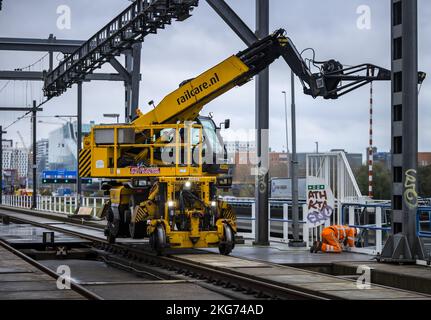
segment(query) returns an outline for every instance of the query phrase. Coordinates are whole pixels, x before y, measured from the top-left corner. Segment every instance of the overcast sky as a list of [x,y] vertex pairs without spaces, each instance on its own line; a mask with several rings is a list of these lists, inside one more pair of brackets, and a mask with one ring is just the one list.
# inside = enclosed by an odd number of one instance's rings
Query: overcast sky
[[[350,65],[368,62],[390,68],[390,0],[270,0],[270,31],[284,27],[299,50],[309,47],[316,49],[316,60],[336,59],[345,64]],[[149,110],[146,102],[153,100],[157,103],[167,94],[178,87],[179,82],[197,75],[246,47],[211,9],[204,0],[200,0],[199,7],[195,9],[192,17],[183,22],[175,22],[157,35],[148,35],[143,43],[141,68],[140,105],[143,111]],[[0,37],[46,38],[52,32],[58,39],[73,39],[86,40],[129,5],[129,0],[38,0],[3,0],[3,9],[0,13]],[[365,87],[335,101],[315,100],[303,94],[297,81],[297,119],[298,151],[313,151],[317,140],[321,151],[342,147],[349,152],[365,152],[368,143],[369,87]],[[242,87],[234,89],[208,104],[202,114],[214,113],[217,123],[227,118],[231,118],[231,130],[244,130],[254,128],[254,94],[255,82],[251,81]],[[83,121],[109,122],[101,114],[110,112],[124,114],[124,87],[122,82],[98,82],[84,83]],[[284,99],[281,91],[290,89],[290,70],[282,59],[270,66],[270,128],[271,148],[281,150],[285,145]],[[374,141],[379,150],[388,151],[390,147],[390,83],[375,83]],[[76,85],[60,97],[53,99],[43,106],[42,120],[49,123],[39,124],[38,138],[47,137],[48,132],[56,128],[61,120],[48,117],[57,114],[76,114]],[[41,83],[11,82],[2,90],[7,81],[0,81],[0,106],[20,106],[33,100],[42,101]],[[420,69],[431,75],[431,0],[419,0],[419,57]],[[422,87],[419,99],[419,151],[431,151],[431,78]],[[0,56],[0,70],[11,70],[29,65],[46,54],[41,52],[31,53],[1,51]],[[227,1],[253,30],[255,26],[254,0]],[[26,143],[30,145],[30,119],[24,119],[9,128],[6,137],[18,140],[17,129],[23,134]],[[357,7],[366,4],[371,8],[371,30],[357,28]],[[68,5],[71,9],[71,29],[57,29],[57,8],[61,5]],[[19,113],[1,113],[0,124],[6,127],[18,117]],[[47,58],[33,66],[32,70],[47,69]],[[114,72],[107,65],[101,71]]]

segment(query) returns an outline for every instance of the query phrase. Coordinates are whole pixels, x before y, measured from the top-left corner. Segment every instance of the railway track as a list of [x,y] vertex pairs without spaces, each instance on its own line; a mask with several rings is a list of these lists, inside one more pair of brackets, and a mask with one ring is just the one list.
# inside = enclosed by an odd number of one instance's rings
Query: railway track
[[326,300],[363,299],[423,299],[430,300],[431,296],[415,292],[373,284],[371,290],[360,290],[353,280],[301,269],[284,266],[264,261],[215,254],[202,250],[194,250],[187,252],[171,250],[164,256],[159,256],[151,251],[148,242],[142,241],[131,242],[119,239],[119,243],[111,244],[106,240],[101,229],[67,222],[63,218],[61,223],[51,219],[36,217],[27,212],[10,208],[1,208],[0,215],[8,216],[11,221],[28,224],[53,231],[74,236],[87,241],[99,257],[103,257],[104,262],[134,272],[150,273],[161,278],[198,283],[202,287],[230,298],[237,299]]
[[[215,268],[187,260],[186,261],[174,256],[169,255],[165,256],[159,256],[142,248],[138,248],[127,244],[111,244],[103,238],[77,231],[65,229],[56,225],[42,223],[20,217],[8,216],[11,222],[24,223],[58,232],[75,236],[82,239],[91,241],[94,248],[101,250],[111,256],[121,257],[129,261],[128,265],[133,265],[133,269],[144,269],[148,266],[182,275],[188,278],[204,281],[212,285],[238,293],[246,294],[249,298],[268,299],[300,299],[329,300],[328,296],[315,292],[302,291],[284,286],[275,282],[271,282],[263,281],[257,277],[249,276],[233,272],[227,268]],[[83,229],[82,231],[96,228],[71,223],[70,225]],[[115,264],[115,259],[110,262],[108,258],[107,263],[111,262]]]
[[[60,275],[55,272],[27,255],[9,245],[8,243],[0,239],[0,246],[9,251],[20,258],[41,271],[46,274],[57,280],[59,279]],[[104,300],[100,296],[82,286],[71,279],[70,280],[70,285],[71,289],[86,298],[90,300]]]

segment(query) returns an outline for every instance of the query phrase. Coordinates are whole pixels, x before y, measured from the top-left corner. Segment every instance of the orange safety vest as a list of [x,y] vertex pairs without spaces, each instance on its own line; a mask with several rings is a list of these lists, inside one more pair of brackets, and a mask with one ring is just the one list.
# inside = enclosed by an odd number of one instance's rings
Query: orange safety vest
[[348,226],[338,225],[334,225],[332,226],[326,228],[329,229],[333,231],[335,235],[335,237],[340,241],[338,242],[343,242],[347,237],[347,242],[350,248],[355,246],[354,241],[355,243],[356,229]]

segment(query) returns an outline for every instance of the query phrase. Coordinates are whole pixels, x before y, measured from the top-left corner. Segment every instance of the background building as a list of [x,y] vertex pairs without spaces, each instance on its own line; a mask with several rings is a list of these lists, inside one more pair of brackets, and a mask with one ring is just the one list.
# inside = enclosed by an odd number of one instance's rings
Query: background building
[[3,139],[2,141],[2,145],[3,149],[8,148],[12,148],[13,146],[13,140],[9,139]]
[[[48,144],[48,166],[50,170],[57,170],[61,169],[68,170],[76,170],[77,158],[77,121],[73,122],[67,122],[61,127],[56,129],[49,133]],[[82,134],[88,134],[94,123],[82,124]]]
[[237,152],[252,152],[256,150],[256,145],[255,141],[226,141],[225,143],[226,149],[229,154],[233,154]]
[[36,152],[37,170],[40,172],[48,169],[48,165],[49,147],[49,140],[47,139],[42,139],[36,142]]
[[2,174],[4,181],[4,186],[16,186],[14,187],[24,186],[28,184],[29,169],[29,155],[27,149],[23,148],[14,148],[12,139],[2,145],[6,147],[3,149],[3,159],[2,157],[3,170]]
[[430,166],[431,164],[431,152],[419,152],[418,155],[418,165],[421,166]]
[[[391,158],[392,156],[390,152],[379,152],[377,148],[375,146],[373,149],[373,159],[375,163],[377,162],[383,164],[387,169],[391,170],[392,166],[391,165]],[[418,166],[427,166],[431,165],[431,152],[418,152]],[[366,149],[367,154],[368,153],[368,149]]]

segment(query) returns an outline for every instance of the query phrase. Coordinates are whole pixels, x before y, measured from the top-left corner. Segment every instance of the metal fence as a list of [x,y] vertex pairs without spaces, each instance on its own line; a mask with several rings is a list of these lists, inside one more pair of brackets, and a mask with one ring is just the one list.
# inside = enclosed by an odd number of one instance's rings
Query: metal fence
[[[65,214],[73,214],[77,212],[79,202],[77,196],[44,196],[38,195],[36,199],[36,209],[42,211]],[[10,195],[3,195],[2,200],[3,205],[14,207],[31,209],[32,207],[32,196]],[[103,207],[107,199],[103,197],[81,197],[81,207],[87,207],[92,209],[92,215],[97,217],[97,214]]]
[[343,204],[341,212],[341,219],[342,223],[360,229],[360,234],[357,238],[357,242],[355,247],[349,249],[350,251],[374,255],[380,254],[383,248],[385,242],[388,237],[391,230],[391,226],[390,213],[391,209],[390,204],[386,203],[366,204],[360,204],[352,203],[350,204]]
[[[289,210],[291,210],[292,205],[289,203],[282,203],[283,213],[282,218],[275,217],[269,206],[269,221],[270,241],[284,243],[288,243],[292,239],[293,227],[293,223],[292,219],[289,219]],[[310,247],[314,241],[321,240],[321,232],[325,226],[329,226],[331,222],[329,220],[323,225],[315,227],[310,227],[306,220],[306,215],[302,213],[307,212],[307,204],[300,204],[299,213],[302,218],[299,222],[300,228],[299,232],[300,238],[305,242],[307,247]],[[251,216],[247,217],[241,216],[237,217],[239,227],[242,229],[247,228],[251,232],[242,232],[241,235],[247,239],[254,239],[256,232],[256,214],[255,203],[251,202]],[[336,207],[334,211],[335,220],[338,220],[339,211]]]

